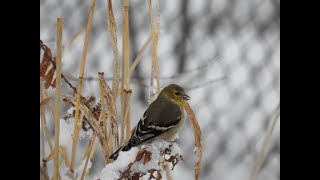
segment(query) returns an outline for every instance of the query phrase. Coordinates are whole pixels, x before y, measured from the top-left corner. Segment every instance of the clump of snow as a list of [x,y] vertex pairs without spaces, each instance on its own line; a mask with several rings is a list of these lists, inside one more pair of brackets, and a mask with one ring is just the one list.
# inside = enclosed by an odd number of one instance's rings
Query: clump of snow
[[[177,144],[170,142],[162,140],[158,140],[149,144],[141,146],[141,148],[135,147],[131,148],[128,152],[120,152],[117,160],[112,163],[106,165],[102,171],[99,179],[106,179],[115,180],[120,178],[121,173],[127,170],[130,163],[133,163],[130,169],[130,176],[136,173],[144,174],[148,174],[148,171],[152,169],[157,170],[161,170],[162,168],[161,163],[166,163],[165,161],[169,159],[171,155],[172,156],[181,155],[181,150]],[[151,159],[144,164],[144,157],[139,161],[135,162],[138,153],[139,153],[140,149],[145,149],[146,151],[151,153]],[[170,149],[169,155],[162,154],[166,149]]]
[[130,162],[134,162],[134,161],[139,150],[139,148],[135,147],[134,147],[129,150],[131,151],[121,152],[120,152],[118,157],[117,160],[112,163],[106,165],[104,169],[102,171],[100,179],[108,179],[112,180],[117,179],[120,177],[120,171],[124,171],[127,167]]

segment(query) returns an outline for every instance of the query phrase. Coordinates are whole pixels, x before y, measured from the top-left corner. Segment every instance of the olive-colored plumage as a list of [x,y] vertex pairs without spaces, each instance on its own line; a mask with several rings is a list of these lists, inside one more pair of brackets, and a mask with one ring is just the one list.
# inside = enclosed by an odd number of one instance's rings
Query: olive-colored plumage
[[151,141],[159,138],[164,140],[171,141],[175,139],[175,135],[178,133],[182,126],[184,121],[184,116],[183,101],[191,99],[185,92],[183,88],[175,84],[170,84],[163,89],[160,93],[156,100],[151,103],[134,129],[130,139],[127,144],[121,147],[113,154],[108,158],[116,160],[120,151],[127,151],[131,149],[131,147],[138,146],[144,143],[147,143]]

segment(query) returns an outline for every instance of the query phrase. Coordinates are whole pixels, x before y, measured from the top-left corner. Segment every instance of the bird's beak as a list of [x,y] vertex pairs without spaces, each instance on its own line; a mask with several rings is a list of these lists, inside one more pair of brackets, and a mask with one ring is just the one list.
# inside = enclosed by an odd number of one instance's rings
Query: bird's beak
[[184,100],[190,100],[190,96],[186,95],[188,94],[183,94],[182,97]]

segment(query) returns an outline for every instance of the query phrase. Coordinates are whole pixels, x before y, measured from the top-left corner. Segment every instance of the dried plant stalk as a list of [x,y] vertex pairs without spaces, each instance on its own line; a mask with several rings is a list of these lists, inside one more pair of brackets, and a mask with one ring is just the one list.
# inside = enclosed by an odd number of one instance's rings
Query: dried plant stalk
[[81,180],[83,180],[85,175],[87,171],[86,172],[88,162],[89,160],[92,149],[94,142],[94,141],[96,137],[96,135],[94,135],[90,140],[88,146],[89,150],[86,160],[82,173],[81,178]]
[[154,59],[153,57],[155,64],[156,77],[157,83],[157,94],[161,93],[160,92],[160,83],[159,70],[157,54],[157,50],[158,42],[160,34],[160,10],[158,5],[157,12],[157,18],[155,24],[153,42],[154,44],[153,49],[153,53]]
[[[50,100],[48,103],[49,103],[48,106],[49,104],[49,108],[51,112],[53,118],[53,120],[55,116],[54,115],[53,104]],[[45,98],[49,97],[48,89],[45,89]]]
[[[97,146],[99,142],[99,139],[96,137],[95,137],[93,145],[92,150],[90,154],[90,160],[92,160],[94,156]],[[111,154],[110,152],[109,154]]]
[[85,31],[85,28],[81,28],[81,30],[76,34],[75,34],[69,42],[65,49],[62,50],[62,57],[64,54],[65,50],[70,48],[71,46],[75,41],[82,33],[83,32]]
[[[114,138],[114,146],[117,148],[119,148],[119,140],[117,120],[117,113],[115,103],[113,100],[113,98],[112,93],[110,88],[107,84],[104,79],[104,73],[99,73],[99,84],[101,84],[101,88],[104,94],[102,98],[106,98],[106,101],[110,119],[110,130],[111,136],[108,136],[108,139],[112,138],[113,140]],[[112,150],[112,146],[108,149]],[[113,146],[113,144],[110,145]]]
[[[45,157],[45,152],[44,137],[44,130],[43,126],[44,128],[43,121],[44,120],[41,120],[41,139],[42,153],[42,157]],[[44,112],[40,111],[42,117],[42,114]],[[42,119],[44,118],[40,118]]]
[[60,153],[64,161],[67,168],[70,167],[70,161],[69,161],[66,149],[64,147],[60,146]]
[[201,130],[195,115],[191,107],[188,102],[184,102],[184,107],[186,111],[191,122],[193,128],[195,141],[196,151],[196,159],[194,167],[195,175],[195,180],[199,180],[200,178],[201,167],[202,153],[202,143]]
[[87,26],[84,44],[82,54],[82,60],[80,66],[80,72],[78,85],[77,94],[77,102],[75,106],[76,107],[75,112],[74,124],[74,128],[72,148],[72,154],[71,163],[70,167],[69,172],[72,178],[74,175],[74,165],[75,161],[77,144],[78,140],[78,135],[80,127],[78,127],[79,109],[81,96],[82,86],[83,81],[84,73],[85,66],[87,53],[92,23],[93,16],[94,14],[95,0],[91,0],[90,9]]
[[[90,159],[91,161],[95,153],[97,145],[98,145],[99,141],[100,140],[96,137],[95,136],[94,142],[91,153],[90,154]],[[83,160],[85,160],[85,159],[89,153],[89,146],[88,146],[83,157]],[[100,124],[102,120],[102,115],[100,112],[99,121],[98,119],[98,124]],[[107,143],[108,148],[109,150],[108,154],[110,154],[113,152],[110,152],[110,148],[111,146]],[[107,137],[111,136],[110,135],[110,134],[107,136],[105,137]],[[107,140],[108,143],[108,137]]]
[[130,89],[129,91],[125,91],[125,103],[126,103],[125,107],[124,118],[126,122],[126,135],[125,142],[127,142],[131,135],[131,128],[130,113],[130,109],[131,95],[132,91]]
[[67,49],[70,48],[75,41],[86,29],[82,27],[80,31],[71,38],[73,39],[71,39],[66,47]]
[[125,127],[124,112],[124,105],[125,107],[124,102],[123,98],[124,100],[123,92],[121,92],[121,129],[119,130],[121,130],[120,134],[121,132],[120,141],[120,145],[121,147],[124,143],[124,133]]
[[129,60],[130,56],[129,35],[129,16],[128,12],[129,8],[129,4],[128,0],[124,0],[123,5],[123,33],[122,54],[122,69],[121,98],[121,137],[120,142],[121,146],[124,142],[125,138],[124,130],[126,130],[126,136],[128,137],[131,129],[130,126],[130,116],[128,116],[130,109],[130,92],[131,94],[129,79],[127,82],[126,80],[127,76],[129,73]]
[[120,67],[120,57],[118,48],[117,43],[117,38],[116,23],[115,18],[113,13],[112,2],[111,0],[108,0],[108,29],[110,33],[112,42],[113,53],[114,59],[114,65],[113,80],[112,84],[113,94],[113,101],[115,102],[119,92],[119,85]]
[[61,96],[60,98],[61,84],[61,67],[62,47],[62,27],[63,23],[61,18],[60,16],[57,20],[57,48],[56,67],[56,90],[55,119],[55,142],[54,161],[54,171],[53,180],[57,180],[59,176],[59,144],[60,124],[60,102]]
[[[40,106],[41,122],[41,136],[42,142],[41,140],[42,148],[42,159],[46,158],[45,157],[45,151],[44,132],[44,128],[45,114],[44,107],[40,102]],[[42,163],[42,167],[40,164],[40,171],[41,169],[40,176],[42,176],[42,179],[49,179],[47,167],[46,161],[43,160]],[[40,101],[43,101],[43,93],[42,82],[40,78]],[[50,149],[51,151],[53,150],[51,149]]]
[[42,160],[48,162],[53,159],[54,155],[54,150],[52,150],[49,155],[45,158]]
[[104,98],[106,95],[105,96],[105,91],[103,89],[103,84],[102,84],[103,82],[101,81],[100,72],[99,75],[99,87],[100,93],[101,109],[101,114],[103,125],[103,130],[105,134],[106,138],[107,136],[107,124],[105,110],[105,103]]
[[273,117],[271,121],[271,125],[268,129],[267,131],[264,139],[258,154],[257,157],[256,161],[253,168],[251,172],[250,179],[251,180],[255,180],[257,176],[263,162],[265,158],[266,154],[267,145],[268,145],[271,139],[271,136],[277,122],[280,116],[280,102],[277,107]]
[[[53,148],[53,147],[50,137],[49,131],[47,125],[46,121],[45,110],[44,106],[46,103],[41,104],[40,102],[41,123],[42,127],[42,132],[43,130],[46,136],[47,140],[47,141],[49,145],[50,149],[51,152]],[[43,102],[47,99],[49,98],[47,97],[43,98],[43,84],[41,80],[40,81],[40,101]],[[43,158],[45,157],[44,155]],[[50,97],[49,99],[51,99]],[[49,102],[48,100],[47,102]]]
[[153,42],[152,47],[152,65],[151,69],[150,86],[149,98],[148,102],[151,103],[152,100],[155,95],[153,91],[152,90],[153,85],[154,73],[156,70],[157,86],[157,94],[161,93],[160,92],[160,83],[158,67],[157,50],[157,46],[160,33],[159,27],[160,25],[160,18],[159,14],[161,14],[158,12],[156,27],[154,27],[153,17],[151,0],[148,0],[148,5],[150,18],[151,32]]

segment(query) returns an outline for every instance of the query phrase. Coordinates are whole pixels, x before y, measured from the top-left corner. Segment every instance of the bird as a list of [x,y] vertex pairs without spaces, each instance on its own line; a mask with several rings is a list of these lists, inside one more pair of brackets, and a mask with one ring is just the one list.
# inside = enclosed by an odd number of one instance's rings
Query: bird
[[143,144],[146,144],[155,140],[160,139],[168,141],[173,141],[178,133],[182,127],[184,123],[184,110],[183,105],[184,101],[190,100],[190,96],[186,94],[184,89],[178,85],[174,84],[170,84],[163,89],[158,96],[149,106],[138,123],[133,130],[130,138],[126,144],[122,146],[109,157],[109,159],[117,160],[120,151],[129,151],[133,147],[139,146]]

